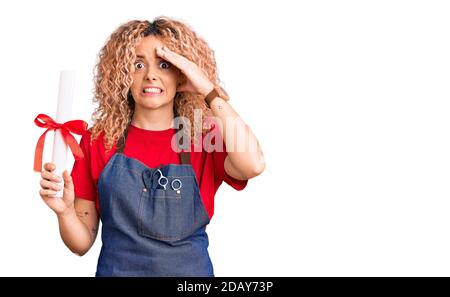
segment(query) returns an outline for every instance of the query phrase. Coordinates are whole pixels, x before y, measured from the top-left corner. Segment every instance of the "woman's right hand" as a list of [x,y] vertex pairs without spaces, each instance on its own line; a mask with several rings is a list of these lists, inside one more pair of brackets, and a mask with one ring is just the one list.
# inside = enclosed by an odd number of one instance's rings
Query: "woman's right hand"
[[58,184],[62,179],[53,173],[56,167],[53,163],[44,163],[44,169],[41,174],[42,178],[40,182],[41,189],[40,189],[39,193],[43,200],[47,205],[50,208],[58,215],[63,215],[69,213],[70,211],[74,211],[74,188],[72,179],[68,171],[66,169],[63,173],[64,184],[63,185],[64,189],[62,198],[55,198],[56,192],[62,189],[61,185]]

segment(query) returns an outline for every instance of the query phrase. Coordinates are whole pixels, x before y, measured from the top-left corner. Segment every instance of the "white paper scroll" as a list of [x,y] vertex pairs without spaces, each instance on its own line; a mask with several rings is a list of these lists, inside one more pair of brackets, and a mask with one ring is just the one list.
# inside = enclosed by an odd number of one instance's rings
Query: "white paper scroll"
[[[75,71],[61,71],[60,78],[58,100],[57,104],[56,121],[61,124],[67,121],[71,120],[73,98],[75,82]],[[66,169],[67,151],[67,146],[61,134],[60,130],[55,130],[54,140],[52,158],[52,163],[54,163],[56,167],[54,173],[62,178],[62,172]],[[63,189],[56,194],[56,197],[62,197]],[[63,181],[59,184],[63,187]]]

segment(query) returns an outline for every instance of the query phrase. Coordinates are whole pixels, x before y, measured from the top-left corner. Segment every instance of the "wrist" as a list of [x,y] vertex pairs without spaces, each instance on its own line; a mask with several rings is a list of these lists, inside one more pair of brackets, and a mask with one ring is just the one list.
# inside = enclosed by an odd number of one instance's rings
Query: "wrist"
[[210,85],[210,86],[206,88],[201,92],[200,93],[204,99],[205,98],[206,98],[208,94],[214,90],[215,88],[215,86],[214,85]]
[[223,110],[224,106],[224,104],[228,103],[227,101],[220,97],[217,97],[211,101],[209,106],[211,110],[213,112],[217,110]]
[[228,101],[229,99],[228,95],[224,89],[220,87],[216,86],[214,86],[210,92],[204,97],[205,103],[206,101],[207,106],[211,108],[211,102],[217,98],[220,98],[224,100],[224,101]]

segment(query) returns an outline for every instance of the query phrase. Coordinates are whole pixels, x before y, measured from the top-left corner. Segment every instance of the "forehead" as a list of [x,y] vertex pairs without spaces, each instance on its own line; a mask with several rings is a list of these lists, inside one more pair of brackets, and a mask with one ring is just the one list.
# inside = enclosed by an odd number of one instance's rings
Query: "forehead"
[[156,36],[152,35],[151,35],[141,39],[136,45],[135,47],[136,55],[138,56],[142,56],[148,58],[155,58],[156,56],[156,51],[155,53],[156,48],[164,45]]

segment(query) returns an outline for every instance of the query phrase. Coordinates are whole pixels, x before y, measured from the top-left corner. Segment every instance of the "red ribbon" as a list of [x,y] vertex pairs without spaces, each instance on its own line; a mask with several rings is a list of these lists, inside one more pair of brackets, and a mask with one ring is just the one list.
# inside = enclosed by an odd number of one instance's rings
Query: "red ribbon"
[[38,172],[42,172],[42,158],[46,134],[50,131],[60,129],[60,131],[66,144],[68,145],[72,152],[74,156],[75,160],[83,159],[84,156],[82,151],[75,138],[71,133],[80,135],[87,130],[88,124],[81,120],[76,120],[68,121],[62,124],[58,123],[51,118],[47,115],[43,114],[39,114],[34,121],[38,127],[47,128],[47,129],[40,137],[37,143],[35,152],[34,167],[34,171]]

